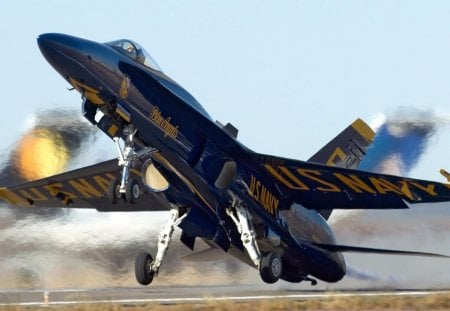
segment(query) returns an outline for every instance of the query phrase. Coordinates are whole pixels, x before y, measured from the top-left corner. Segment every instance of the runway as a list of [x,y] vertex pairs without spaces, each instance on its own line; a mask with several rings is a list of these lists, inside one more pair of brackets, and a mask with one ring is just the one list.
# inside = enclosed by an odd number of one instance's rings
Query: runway
[[224,286],[202,287],[164,287],[142,288],[120,288],[86,289],[44,290],[0,290],[0,306],[45,306],[110,303],[126,305],[135,305],[152,303],[157,304],[174,304],[201,303],[209,301],[222,301],[227,300],[239,302],[259,301],[276,299],[295,300],[304,300],[321,299],[333,297],[362,297],[385,296],[410,296],[419,297],[434,294],[450,294],[450,290],[413,290],[391,291],[373,291],[369,290],[357,291],[352,290],[335,292],[329,292],[321,290],[313,291],[304,291],[281,289],[274,289],[263,286]]

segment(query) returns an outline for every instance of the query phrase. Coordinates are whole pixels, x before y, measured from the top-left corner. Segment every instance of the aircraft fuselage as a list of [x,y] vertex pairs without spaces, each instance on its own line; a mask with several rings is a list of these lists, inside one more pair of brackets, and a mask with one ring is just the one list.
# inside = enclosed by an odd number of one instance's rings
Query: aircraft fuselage
[[[189,214],[180,226],[190,238],[200,237],[209,243],[227,250],[231,248],[243,251],[243,247],[237,231],[226,214],[225,208],[237,196],[255,217],[259,239],[269,241],[262,243],[262,252],[273,250],[279,252],[286,268],[284,279],[294,281],[309,274],[328,282],[336,282],[345,275],[345,263],[341,253],[332,253],[313,246],[311,242],[331,243],[335,241],[333,232],[324,219],[315,211],[308,210],[301,206],[292,207],[292,202],[280,195],[270,174],[254,168],[249,157],[250,151],[213,120],[199,103],[185,90],[156,67],[140,61],[139,51],[130,59],[130,51],[122,50],[113,44],[100,43],[61,34],[43,34],[38,39],[40,49],[49,63],[84,97],[83,110],[85,117],[111,137],[124,137],[123,127],[131,123],[136,131],[137,147],[141,149],[149,147],[156,151],[151,157],[164,177],[170,181],[170,187],[163,194],[171,204],[190,207]],[[237,167],[231,183],[222,187],[219,180],[224,167],[233,162]],[[98,116],[99,110],[103,116]]]

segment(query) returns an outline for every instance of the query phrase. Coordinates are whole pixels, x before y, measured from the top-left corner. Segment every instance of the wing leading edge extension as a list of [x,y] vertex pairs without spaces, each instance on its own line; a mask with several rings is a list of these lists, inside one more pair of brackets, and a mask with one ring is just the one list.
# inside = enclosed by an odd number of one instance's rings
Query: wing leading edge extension
[[139,169],[132,169],[130,172],[140,184],[141,193],[141,197],[137,203],[133,204],[126,203],[125,200],[119,200],[116,204],[112,204],[108,199],[109,187],[112,180],[116,178],[120,179],[121,170],[117,165],[117,158],[90,166],[15,186],[4,188],[0,188],[0,200],[5,202],[13,206],[34,207],[56,207],[79,208],[89,208],[96,209],[100,211],[130,211],[149,210],[153,211],[164,210],[168,210],[167,202],[157,193],[146,191],[140,177],[141,174]]
[[281,195],[310,209],[320,210],[335,209],[391,209],[408,208],[408,203],[421,203],[450,201],[450,184],[446,184],[435,182],[367,172],[312,163],[256,154],[255,154],[250,158],[257,159],[257,166],[274,180],[276,188],[280,189]]

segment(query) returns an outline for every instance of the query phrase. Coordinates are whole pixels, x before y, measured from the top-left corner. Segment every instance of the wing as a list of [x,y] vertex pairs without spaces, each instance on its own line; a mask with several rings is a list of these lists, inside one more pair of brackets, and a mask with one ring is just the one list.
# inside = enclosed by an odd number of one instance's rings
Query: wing
[[450,185],[436,182],[406,178],[397,176],[373,173],[312,163],[256,154],[257,161],[256,165],[262,170],[269,174],[275,181],[274,187],[279,189],[282,197],[300,204],[310,209],[320,210],[327,209],[389,209],[408,208],[408,203],[418,203],[450,201]]
[[6,187],[0,188],[0,199],[13,206],[36,207],[56,207],[79,208],[89,208],[96,209],[100,211],[130,211],[149,210],[153,211],[164,210],[168,210],[168,204],[162,194],[147,191],[140,178],[140,164],[131,170],[131,176],[135,176],[139,184],[141,191],[141,196],[138,202],[132,204],[120,199],[115,205],[108,200],[109,186],[114,179],[120,179],[121,172],[116,159],[114,159],[79,169],[38,180],[10,187]]

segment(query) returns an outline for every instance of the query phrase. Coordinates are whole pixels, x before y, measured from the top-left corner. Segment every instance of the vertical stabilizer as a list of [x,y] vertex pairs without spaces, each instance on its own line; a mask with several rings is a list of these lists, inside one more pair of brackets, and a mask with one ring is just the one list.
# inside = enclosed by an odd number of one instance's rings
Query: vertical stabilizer
[[[366,153],[367,149],[374,139],[375,133],[363,120],[357,119],[333,139],[312,156],[308,161],[333,166],[355,169],[358,167]],[[332,210],[321,210],[320,213],[326,220],[330,217]]]

